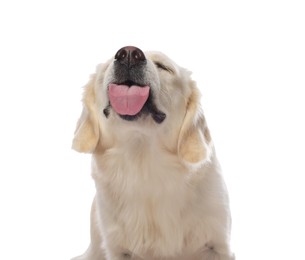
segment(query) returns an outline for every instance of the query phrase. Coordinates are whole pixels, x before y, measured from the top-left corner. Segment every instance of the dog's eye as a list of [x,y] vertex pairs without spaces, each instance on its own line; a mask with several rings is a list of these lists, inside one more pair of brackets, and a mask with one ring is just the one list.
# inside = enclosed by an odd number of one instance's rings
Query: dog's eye
[[173,73],[173,71],[169,68],[163,64],[159,62],[154,62],[157,68],[167,71],[171,73]]

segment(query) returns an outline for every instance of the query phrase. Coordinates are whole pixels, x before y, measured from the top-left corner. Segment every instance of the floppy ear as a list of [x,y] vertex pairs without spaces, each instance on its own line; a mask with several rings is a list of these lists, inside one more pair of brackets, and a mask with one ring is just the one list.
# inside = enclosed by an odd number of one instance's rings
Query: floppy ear
[[178,142],[178,155],[185,163],[190,164],[194,166],[198,166],[210,159],[211,151],[211,139],[209,131],[207,127],[205,119],[200,107],[200,94],[194,82],[191,82],[192,92],[188,100],[186,112],[179,135]]
[[74,137],[72,147],[75,151],[89,153],[94,151],[97,144],[99,140],[99,128],[98,117],[95,106],[95,95],[94,88],[96,77],[95,73],[85,87],[83,98],[83,110],[81,115],[77,123],[76,129],[74,133]]

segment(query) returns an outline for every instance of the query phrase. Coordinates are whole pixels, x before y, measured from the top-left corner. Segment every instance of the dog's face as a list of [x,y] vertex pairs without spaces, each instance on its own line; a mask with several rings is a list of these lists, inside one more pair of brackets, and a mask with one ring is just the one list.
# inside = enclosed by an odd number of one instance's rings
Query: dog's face
[[103,138],[109,136],[109,132],[119,135],[118,129],[145,129],[163,135],[164,139],[172,140],[171,147],[183,160],[192,163],[197,163],[206,160],[209,154],[210,136],[199,106],[200,95],[195,83],[190,79],[190,72],[180,67],[165,55],[159,52],[143,52],[136,47],[128,46],[122,48],[107,62],[98,66],[97,71],[86,86],[84,96],[84,109],[76,129],[73,147],[77,150],[83,152],[94,152],[98,145],[103,146]]
[[166,118],[169,114],[173,105],[175,109],[185,107],[186,98],[190,93],[190,89],[183,86],[190,84],[189,72],[178,67],[175,63],[162,53],[152,52],[143,53],[140,49],[129,46],[119,50],[114,57],[106,64],[102,65],[104,69],[98,76],[101,92],[100,98],[104,107],[103,112],[105,117],[110,119],[119,116],[121,120],[136,121],[141,120],[142,125],[144,120],[149,121],[151,120],[158,124],[166,123]]

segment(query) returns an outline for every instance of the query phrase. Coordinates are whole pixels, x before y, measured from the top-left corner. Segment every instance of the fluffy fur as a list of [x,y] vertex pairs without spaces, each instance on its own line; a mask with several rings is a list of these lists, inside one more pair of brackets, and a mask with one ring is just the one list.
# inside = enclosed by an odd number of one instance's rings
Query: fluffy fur
[[73,259],[82,260],[103,260],[140,259],[150,260],[154,259],[170,260],[234,260],[229,246],[230,232],[230,213],[227,193],[208,128],[200,106],[200,94],[195,82],[190,77],[190,72],[179,66],[161,52],[145,52],[147,62],[143,69],[144,81],[150,86],[155,107],[167,115],[163,122],[156,122],[151,113],[144,113],[134,120],[126,120],[119,116],[110,106],[107,91],[108,85],[116,80],[114,58],[98,66],[96,72],[85,87],[83,99],[83,112],[78,122],[72,147],[79,152],[92,153],[92,175],[96,185],[96,193],[91,212],[91,243],[85,254]]

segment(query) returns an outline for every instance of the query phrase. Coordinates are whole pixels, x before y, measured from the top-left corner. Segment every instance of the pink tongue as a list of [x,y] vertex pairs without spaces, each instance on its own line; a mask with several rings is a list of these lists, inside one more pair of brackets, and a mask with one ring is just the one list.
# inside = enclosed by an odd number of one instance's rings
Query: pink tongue
[[148,98],[149,94],[149,86],[140,87],[135,85],[130,87],[126,85],[109,84],[109,90],[108,88],[109,97],[111,105],[116,112],[121,115],[135,115],[140,112],[145,103]]

